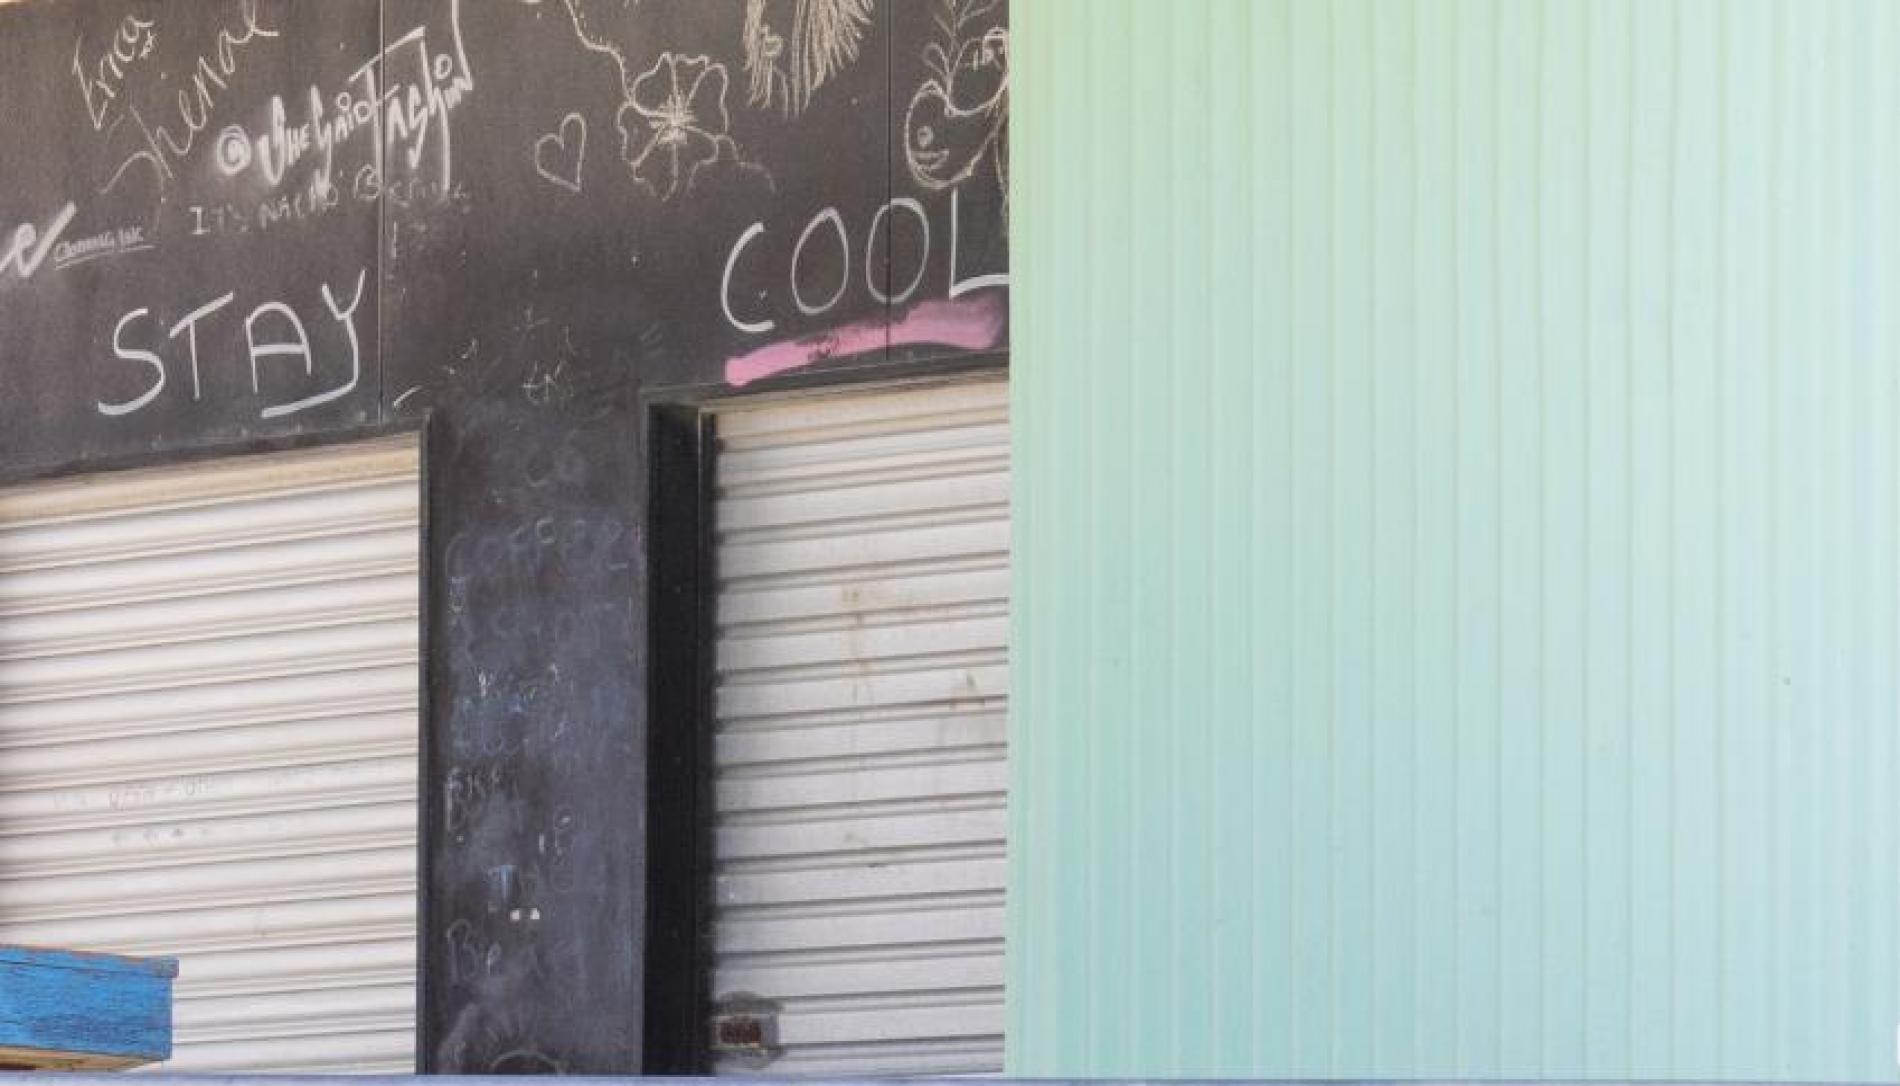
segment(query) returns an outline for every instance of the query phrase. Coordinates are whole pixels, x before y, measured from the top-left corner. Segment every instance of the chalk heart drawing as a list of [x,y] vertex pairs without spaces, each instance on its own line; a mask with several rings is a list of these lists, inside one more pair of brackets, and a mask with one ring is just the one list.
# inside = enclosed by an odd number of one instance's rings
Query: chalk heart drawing
[[568,113],[556,131],[543,135],[536,140],[534,155],[536,169],[541,177],[553,184],[577,194],[582,191],[582,173],[584,165],[587,131],[585,119],[577,113]]

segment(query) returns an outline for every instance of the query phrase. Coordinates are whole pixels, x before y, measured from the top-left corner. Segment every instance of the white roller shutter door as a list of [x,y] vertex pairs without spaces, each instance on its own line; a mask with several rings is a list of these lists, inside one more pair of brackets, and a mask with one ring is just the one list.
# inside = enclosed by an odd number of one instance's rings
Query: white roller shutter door
[[412,1071],[414,1053],[418,731],[419,463],[413,439],[82,477],[0,491],[0,941],[180,958],[172,1072]]
[[724,1006],[775,1011],[776,1049],[768,1063],[729,1052],[715,1058],[719,1072],[862,1075],[997,1072],[1002,1068],[1009,580],[1009,435],[1006,385],[989,381],[894,392],[832,396],[723,412],[716,417],[717,645],[716,649],[714,996]]

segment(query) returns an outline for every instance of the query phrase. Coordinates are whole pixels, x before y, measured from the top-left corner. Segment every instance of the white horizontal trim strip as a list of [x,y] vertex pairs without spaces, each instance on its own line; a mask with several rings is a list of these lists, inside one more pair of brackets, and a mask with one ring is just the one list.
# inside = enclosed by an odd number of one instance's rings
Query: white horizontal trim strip
[[406,1073],[413,1069],[413,1024],[401,1030],[347,1033],[347,1039],[332,1035],[289,1037],[266,1035],[246,1040],[193,1043],[188,1035],[181,1035],[174,1058],[156,1069],[166,1073],[219,1074],[242,1072],[247,1074],[340,1073],[346,1070],[378,1070],[388,1073]]
[[326,806],[346,806],[383,800],[393,795],[414,795],[418,769],[417,758],[399,756],[356,761],[326,762],[262,770],[163,777],[107,783],[76,788],[0,793],[0,842],[15,834],[40,834],[99,826],[128,825],[160,826],[180,820],[261,811],[284,811]]
[[[755,543],[735,542],[721,545],[716,562],[721,585],[751,577],[783,577],[789,574],[887,567],[902,568],[936,559],[953,558],[967,562],[975,557],[1005,558],[1009,547],[1009,521],[994,517],[902,531],[864,531],[843,538],[783,539]],[[881,575],[891,575],[888,568]]]
[[1008,765],[1003,758],[987,757],[966,762],[904,767],[821,776],[805,774],[747,777],[722,774],[714,781],[714,809],[724,812],[846,807],[866,801],[891,801],[1001,794],[1008,788]]
[[181,995],[188,998],[295,991],[328,990],[353,986],[413,982],[416,950],[413,927],[405,938],[366,940],[348,944],[288,946],[254,950],[207,953],[182,963],[178,984]]
[[1006,740],[1007,718],[1000,703],[921,714],[897,720],[847,721],[784,727],[730,727],[718,729],[713,740],[717,764],[732,769],[765,764],[972,748],[1002,744]]
[[[363,985],[344,990],[325,990],[180,1000],[174,1011],[174,1028],[208,1040],[214,1032],[240,1028],[253,1035],[268,1028],[273,1036],[295,1035],[299,1027],[308,1023],[343,1024],[365,1019],[384,1023],[367,1028],[388,1028],[385,1019],[414,1021],[416,990],[410,985]],[[353,1028],[366,1028],[358,1022]]]
[[177,644],[291,632],[350,623],[417,618],[417,579],[413,570],[392,575],[361,577],[281,588],[174,597],[121,606],[62,610],[12,617],[0,616],[0,660],[105,652],[161,644]]
[[818,677],[799,682],[723,683],[715,693],[717,712],[723,721],[779,719],[805,714],[842,712],[858,706],[923,705],[952,705],[1007,696],[1007,663],[995,659],[995,654],[985,654],[966,665],[925,671],[911,668],[859,676]]
[[760,824],[722,825],[715,833],[717,855],[727,863],[766,858],[806,857],[922,848],[926,847],[993,843],[1000,845],[1006,836],[1007,818],[1003,796],[999,792],[985,809],[941,812],[924,803],[918,813]]
[[417,820],[412,787],[390,790],[389,801],[355,806],[323,806],[311,810],[153,824],[132,823],[114,828],[61,833],[30,833],[15,829],[0,840],[0,868],[11,878],[38,878],[79,874],[148,870],[171,865],[220,863],[284,855],[289,841],[300,854],[377,847],[400,848],[416,840]]
[[221,863],[27,880],[0,879],[0,907],[9,922],[121,914],[173,912],[182,909],[247,904],[260,898],[280,902],[415,890],[416,853],[412,846],[374,848]]
[[795,444],[803,434],[854,431],[885,426],[912,432],[943,424],[952,424],[969,413],[988,417],[1007,410],[1007,383],[985,378],[936,383],[872,392],[833,389],[753,403],[738,402],[721,407],[718,422],[721,439],[741,443],[755,440],[773,445]]
[[[938,507],[1007,505],[1010,499],[1008,448],[991,440],[971,440],[967,437],[927,449],[910,446],[898,452],[888,447],[850,450],[813,449],[797,462],[760,453],[733,453],[733,462],[721,464],[715,479],[716,509],[737,520],[718,522],[721,530],[746,530],[807,519],[818,522],[907,514]],[[809,518],[799,517],[795,498],[811,501]],[[989,438],[1005,434],[1000,427]]]
[[872,577],[853,580],[764,585],[749,587],[732,586],[719,595],[716,613],[721,632],[750,633],[752,627],[805,620],[847,621],[853,618],[872,620],[889,613],[908,613],[943,606],[1008,605],[1010,578],[1007,562],[1001,557],[986,567],[972,568],[965,562],[959,568],[939,571],[912,566],[902,577]]
[[78,657],[58,657],[0,662],[0,706],[47,699],[83,697],[132,691],[159,691],[172,688],[368,667],[418,658],[418,624],[407,621],[373,621],[281,634],[270,634],[212,642],[167,644]]
[[804,995],[859,995],[956,991],[962,989],[997,989],[1004,984],[1004,970],[1000,943],[980,944],[976,954],[919,953],[915,957],[897,953],[862,962],[828,963],[807,958],[774,965],[748,961],[718,964],[713,970],[715,992],[745,991],[774,993],[774,998],[793,998]]
[[858,1041],[1000,1036],[1004,1025],[1001,987],[971,993],[988,996],[982,1002],[907,1006],[870,1006],[856,1011],[804,1012],[787,1011],[779,1016],[780,1041],[787,1044],[844,1043]]
[[86,741],[15,747],[4,752],[0,793],[56,788],[72,789],[172,774],[191,775],[217,774],[392,757],[416,760],[418,747],[414,712],[353,715],[326,719],[210,728],[151,736],[125,736],[106,743]]
[[119,606],[177,597],[181,592],[199,595],[332,582],[360,577],[414,573],[417,568],[414,526],[232,550],[131,559],[80,567],[42,570],[23,574],[0,573],[0,614],[12,615],[90,607]]
[[958,859],[943,863],[912,863],[887,867],[846,870],[832,868],[798,871],[781,871],[758,875],[725,875],[714,877],[717,899],[723,904],[740,905],[803,902],[838,899],[917,898],[942,893],[976,892],[1004,885],[1007,867],[1001,858],[981,860]]
[[966,617],[953,612],[938,616],[934,621],[919,615],[906,622],[866,623],[850,628],[800,632],[783,630],[775,634],[719,638],[716,649],[717,666],[723,678],[731,678],[741,672],[827,665],[846,666],[897,659],[934,660],[949,654],[986,652],[994,659],[1009,642],[1009,622],[1006,612]]
[[998,891],[993,905],[981,906],[956,901],[947,906],[885,911],[855,916],[850,924],[839,924],[836,916],[764,915],[723,918],[715,924],[715,943],[721,956],[808,950],[819,948],[854,948],[906,943],[925,939],[955,941],[1003,938],[1007,916]]
[[136,511],[77,521],[0,528],[0,573],[100,564],[138,557],[153,557],[228,550],[296,540],[322,539],[416,525],[419,517],[420,495],[416,480],[410,479],[369,489],[339,490],[318,504],[307,495],[279,495],[255,500],[152,513]]
[[83,947],[130,955],[186,955],[192,957],[191,974],[201,975],[204,965],[200,956],[219,951],[250,951],[312,945],[334,945],[413,937],[418,907],[413,894],[382,894],[293,902],[266,901],[238,909],[187,910],[158,915],[107,916],[6,924],[7,939],[29,945]]
[[68,742],[101,742],[128,736],[161,736],[262,723],[323,720],[349,715],[411,710],[419,703],[419,663],[412,655],[381,665],[315,674],[281,676],[166,690],[163,699],[154,699],[141,692],[118,693],[74,700],[5,705],[0,735],[0,750]]
[[419,474],[419,447],[416,435],[400,435],[367,442],[257,456],[232,457],[177,466],[88,474],[0,491],[0,523],[18,524],[101,515],[123,516],[127,511],[185,507],[237,500],[249,496],[372,486],[379,480],[415,479]]

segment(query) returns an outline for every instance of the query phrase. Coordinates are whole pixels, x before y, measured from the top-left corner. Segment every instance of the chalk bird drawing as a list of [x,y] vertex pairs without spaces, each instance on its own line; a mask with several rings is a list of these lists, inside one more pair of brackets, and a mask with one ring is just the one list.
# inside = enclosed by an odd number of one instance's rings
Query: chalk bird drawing
[[957,187],[974,176],[986,162],[992,165],[1007,202],[1007,138],[1009,71],[1009,34],[1000,17],[1001,0],[935,0],[933,17],[940,35],[924,48],[924,62],[931,74],[912,96],[905,120],[905,156],[912,179],[929,191],[942,191]]
[[[744,65],[748,78],[748,105],[778,109],[789,118],[803,113],[820,87],[854,63],[860,54],[864,34],[873,17],[876,0],[747,0],[743,34]],[[788,32],[785,16],[790,15]]]

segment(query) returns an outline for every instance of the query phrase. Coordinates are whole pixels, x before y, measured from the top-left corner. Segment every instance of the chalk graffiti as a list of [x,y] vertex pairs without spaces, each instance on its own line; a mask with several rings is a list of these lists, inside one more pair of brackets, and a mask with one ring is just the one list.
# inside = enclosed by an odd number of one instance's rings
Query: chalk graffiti
[[904,129],[905,159],[912,180],[929,191],[944,191],[968,181],[986,161],[992,165],[1007,202],[1008,29],[1000,23],[1000,0],[935,0],[940,38],[925,46],[923,61],[932,74],[916,90],[907,108]]
[[920,303],[902,317],[887,324],[881,316],[815,335],[760,348],[727,360],[724,369],[725,381],[736,388],[756,381],[832,359],[881,350],[886,347],[935,346],[970,351],[990,350],[999,345],[1004,322],[1005,305],[1001,294],[992,292],[957,301],[935,300]]
[[703,56],[682,57],[668,51],[648,70],[635,79],[615,119],[622,136],[622,152],[634,179],[663,201],[670,200],[683,189],[691,191],[703,170],[723,163],[763,175],[765,171],[746,160],[737,142],[729,135],[730,119],[727,107],[728,76],[726,67]]
[[637,75],[624,47],[604,35],[581,0],[563,0],[563,5],[577,39],[584,49],[610,58],[618,74],[622,98],[614,119],[621,138],[621,155],[634,181],[656,198],[666,202],[683,192],[692,192],[703,171],[722,165],[761,178],[769,187],[773,182],[768,170],[748,159],[731,133],[727,100],[729,76],[726,66],[704,55],[683,55],[670,51],[661,53],[653,65]]
[[625,54],[618,45],[602,36],[592,24],[590,18],[582,9],[582,0],[563,0],[563,4],[576,35],[583,48],[609,57],[616,64],[623,95],[629,92],[633,82],[632,67]]
[[[878,304],[903,305],[909,303],[924,285],[934,253],[931,218],[921,202],[908,197],[894,199],[880,206],[871,216],[863,231],[863,293]],[[832,312],[852,290],[855,246],[846,218],[835,208],[824,208],[807,221],[783,264],[788,297],[805,317],[822,317]],[[769,316],[742,315],[735,305],[734,279],[753,248],[770,234],[764,222],[755,222],[729,248],[720,283],[720,309],[731,328],[749,335],[765,335],[777,330],[777,321]],[[960,265],[962,242],[961,192],[953,189],[948,198],[949,218],[945,251],[948,298],[955,299],[977,290],[1008,285],[1008,273],[965,275]],[[877,260],[877,248],[886,243],[899,221],[910,221],[917,240],[913,247],[915,267],[899,269],[894,260]],[[828,292],[807,289],[807,266],[823,248],[831,248],[837,257],[838,279]],[[885,272],[904,287],[892,293],[881,280]]]
[[309,181],[297,194],[280,198],[297,206],[281,210],[278,219],[334,208],[340,200],[335,182],[337,153],[361,133],[370,133],[372,160],[369,166],[379,177],[387,174],[386,155],[401,150],[408,171],[419,171],[432,148],[436,156],[431,178],[445,191],[453,186],[453,137],[450,119],[476,87],[465,53],[458,0],[450,4],[450,42],[443,50],[432,49],[426,26],[415,26],[394,39],[345,78],[341,87],[330,92],[312,84],[300,95],[301,107],[295,115],[282,96],[272,96],[263,130],[254,134],[237,125],[226,126],[215,139],[212,158],[218,170],[228,178],[253,173],[269,188],[276,189],[301,162],[316,162]]
[[[252,394],[263,398],[265,363],[279,364],[286,359],[300,362],[304,378],[316,377],[316,356],[309,329],[299,311],[282,301],[269,299],[253,307],[243,324]],[[315,393],[296,399],[262,406],[259,417],[269,419],[295,414],[339,399],[358,387],[362,370],[361,342],[356,319],[368,283],[366,268],[358,275],[348,305],[342,305],[328,283],[320,284],[319,295],[330,319],[338,326],[347,349],[347,377]],[[142,306],[122,314],[112,330],[112,353],[117,360],[138,364],[150,370],[144,390],[122,401],[98,400],[96,409],[108,418],[136,414],[156,400],[168,385],[170,366],[151,334],[128,343],[128,334],[154,319],[151,309]],[[163,335],[169,344],[184,336],[185,360],[191,378],[191,399],[196,403],[204,398],[199,326],[237,298],[234,290],[206,302],[177,319]]]
[[569,112],[555,131],[539,137],[534,146],[534,162],[537,173],[549,182],[576,194],[581,193],[587,134],[586,121],[580,114]]
[[875,0],[789,0],[791,19],[789,33],[780,33],[783,21],[775,23],[767,17],[785,10],[783,0],[747,0],[743,34],[744,65],[748,78],[748,105],[777,109],[789,117],[803,113],[819,88],[857,60],[866,28],[873,17]]
[[68,202],[42,227],[30,222],[17,225],[10,234],[0,233],[0,262],[0,275],[10,270],[21,280],[31,278],[52,252],[77,211],[76,205]]
[[96,56],[90,66],[84,61],[85,41],[83,37],[75,41],[71,70],[78,83],[81,97],[94,131],[102,133],[108,126],[108,120],[117,123],[113,116],[116,103],[129,70],[138,61],[148,56],[156,45],[155,22],[127,14],[120,21],[107,48]]
[[144,226],[127,226],[68,241],[61,241],[53,248],[52,257],[56,268],[64,269],[95,260],[149,250],[155,247],[147,240]]
[[[112,173],[100,192],[109,194],[135,165],[147,165],[161,189],[176,176],[175,167],[194,152],[198,135],[210,126],[213,111],[239,69],[241,59],[256,40],[279,38],[280,32],[261,23],[258,0],[238,0],[236,25],[219,29],[211,49],[197,57],[180,76],[174,102],[163,123],[150,123],[137,107],[126,104],[126,113],[134,123],[139,145]],[[173,72],[161,77],[168,83]]]

